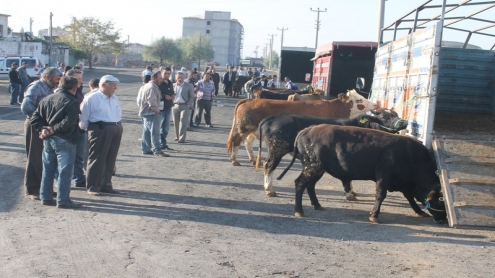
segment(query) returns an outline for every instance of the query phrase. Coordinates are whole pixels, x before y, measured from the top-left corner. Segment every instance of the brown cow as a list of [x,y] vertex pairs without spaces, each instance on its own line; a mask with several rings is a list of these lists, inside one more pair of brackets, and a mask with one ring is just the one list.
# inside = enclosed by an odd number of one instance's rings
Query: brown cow
[[244,99],[238,102],[235,108],[232,127],[227,142],[227,149],[230,155],[230,159],[233,166],[241,166],[237,159],[237,154],[242,141],[245,145],[250,161],[253,165],[256,163],[253,152],[253,145],[254,139],[258,138],[258,125],[265,117],[277,114],[287,113],[312,116],[326,118],[351,118],[377,108],[378,106],[360,95],[352,89],[346,94],[339,94],[338,99],[328,101],[324,100],[320,101],[302,101],[292,102],[264,99]]

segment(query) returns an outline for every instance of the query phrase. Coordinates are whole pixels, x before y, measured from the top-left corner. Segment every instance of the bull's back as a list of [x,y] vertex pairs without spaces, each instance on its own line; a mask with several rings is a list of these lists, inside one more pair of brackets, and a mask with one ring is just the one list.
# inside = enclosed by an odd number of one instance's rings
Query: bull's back
[[274,100],[260,99],[253,99],[252,101],[244,103],[237,108],[236,118],[239,128],[250,126],[257,127],[263,119],[269,116],[280,114],[288,114],[305,115],[323,118],[349,118],[350,114],[350,107],[338,99],[327,101],[309,101],[291,102]]

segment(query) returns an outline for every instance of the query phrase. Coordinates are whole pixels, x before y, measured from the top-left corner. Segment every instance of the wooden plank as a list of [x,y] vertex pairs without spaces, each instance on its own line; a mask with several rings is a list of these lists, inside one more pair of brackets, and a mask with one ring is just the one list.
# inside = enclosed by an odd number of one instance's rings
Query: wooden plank
[[437,167],[439,170],[439,176],[447,212],[449,227],[453,227],[457,226],[458,221],[452,205],[453,203],[452,193],[450,189],[450,185],[448,181],[448,174],[445,169],[445,165],[443,160],[442,151],[443,153],[442,144],[439,139],[434,139],[432,142],[434,152],[437,163]]

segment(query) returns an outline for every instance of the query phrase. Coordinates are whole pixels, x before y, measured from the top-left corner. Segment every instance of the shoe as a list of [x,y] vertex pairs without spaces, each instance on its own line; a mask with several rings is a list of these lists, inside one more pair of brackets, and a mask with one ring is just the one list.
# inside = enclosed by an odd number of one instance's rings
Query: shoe
[[53,199],[49,199],[51,200],[41,200],[41,204],[44,205],[48,206],[52,206],[56,205],[56,201]]
[[114,194],[121,194],[121,192],[117,190],[111,189],[101,189],[100,191],[101,193]]
[[176,138],[175,137],[174,141],[178,141],[180,139]]
[[79,187],[80,188],[84,187],[85,189],[86,185],[86,181],[83,182],[74,184],[76,185],[75,186],[75,187]]
[[28,197],[28,198],[32,200],[40,200],[40,199],[39,195],[30,194],[26,196]]
[[151,151],[147,151],[149,152],[143,152],[143,154],[147,155],[151,155],[154,153]]
[[163,148],[162,149],[170,151],[171,151],[175,150],[167,146],[166,146]]
[[186,141],[184,140],[179,140],[178,143],[186,143]]
[[207,125],[207,127],[211,128],[215,127],[214,126],[210,124],[211,125]]
[[96,196],[100,196],[101,194],[99,192],[91,191],[88,190],[87,192],[89,195]]
[[193,131],[195,130],[191,127],[189,127],[185,130],[189,131]]
[[163,152],[160,152],[158,153],[153,154],[156,156],[165,157],[169,157],[171,156]]
[[68,209],[74,208],[78,208],[82,207],[82,203],[70,201],[68,204],[58,205],[57,204],[57,208]]

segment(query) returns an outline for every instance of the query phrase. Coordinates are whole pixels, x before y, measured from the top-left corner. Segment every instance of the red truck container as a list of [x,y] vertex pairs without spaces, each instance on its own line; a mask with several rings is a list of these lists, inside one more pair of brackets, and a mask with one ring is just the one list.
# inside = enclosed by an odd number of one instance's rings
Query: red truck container
[[367,93],[371,90],[373,75],[375,56],[378,45],[376,42],[341,42],[335,41],[317,47],[314,59],[313,74],[313,78],[311,83],[313,87],[325,91],[325,95],[326,99],[336,98],[339,93],[344,93],[356,87],[356,81],[358,77],[364,77],[366,81],[362,92],[364,97],[368,97]]

